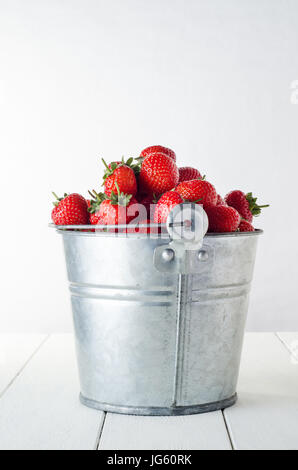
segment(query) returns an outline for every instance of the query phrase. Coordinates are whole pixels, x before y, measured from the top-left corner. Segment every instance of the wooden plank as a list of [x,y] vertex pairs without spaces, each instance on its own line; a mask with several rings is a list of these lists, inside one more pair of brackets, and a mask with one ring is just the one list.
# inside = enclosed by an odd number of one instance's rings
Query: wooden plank
[[47,340],[0,400],[0,449],[67,450],[80,450],[96,448],[104,414],[81,405],[78,400],[79,388],[74,349],[72,335],[54,335]]
[[34,334],[0,334],[0,397],[30,359],[34,353],[46,338],[46,335]]
[[251,333],[246,335],[238,389],[239,397],[238,403],[224,412],[231,438],[235,449],[244,450],[281,450],[298,449],[298,366],[291,361],[291,355],[274,333]]
[[282,342],[289,351],[290,351],[291,355],[291,360],[292,360],[294,364],[298,364],[298,332],[279,332],[281,333],[277,333],[277,336]]
[[190,450],[198,449],[203,450],[231,450],[231,446],[221,411],[198,415],[171,417],[153,417],[131,416],[119,415],[108,413],[106,419],[99,445],[99,450]]

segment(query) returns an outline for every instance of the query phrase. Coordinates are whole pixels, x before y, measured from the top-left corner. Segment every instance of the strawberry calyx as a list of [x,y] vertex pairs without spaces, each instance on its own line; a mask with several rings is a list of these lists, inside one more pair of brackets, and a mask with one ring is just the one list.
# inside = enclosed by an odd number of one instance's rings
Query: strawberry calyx
[[249,205],[249,209],[251,212],[253,216],[258,216],[261,212],[262,208],[269,207],[269,204],[263,205],[258,205],[256,201],[257,201],[257,197],[253,197],[252,192],[250,192],[246,194],[246,200],[248,201]]
[[128,206],[131,200],[132,196],[131,194],[126,194],[122,192],[120,192],[117,182],[115,182],[115,185],[117,190],[117,194],[113,191],[112,190],[110,198],[108,198],[111,202],[112,205],[117,205],[121,206],[126,207]]
[[[129,167],[133,170],[136,176],[140,173],[141,167],[141,162],[137,161],[138,162],[134,162],[134,158],[132,157],[130,157],[124,164]],[[124,163],[124,156],[122,159]]]
[[113,174],[116,169],[121,167],[122,166],[126,166],[130,168],[134,171],[135,175],[138,175],[140,171],[141,167],[141,163],[140,162],[134,163],[134,158],[132,157],[128,158],[126,162],[123,156],[121,162],[112,162],[108,165],[104,159],[102,157],[102,161],[105,167],[105,172],[103,177],[104,183],[107,178]]
[[102,157],[102,161],[105,167],[105,172],[103,176],[103,179],[105,182],[106,178],[107,178],[113,174],[115,170],[121,166],[122,166],[122,161],[121,163],[117,162],[112,162],[108,165],[104,159]]
[[159,195],[155,193],[153,193],[152,196],[152,202],[153,204],[157,204],[161,196],[162,195]]
[[[160,194],[153,193],[147,196],[151,198],[151,203],[154,204],[158,203],[158,202],[162,195]],[[175,191],[175,188],[171,189],[173,190],[169,190],[171,191]]]
[[94,213],[98,211],[99,207],[103,201],[104,200],[107,198],[105,194],[103,193],[98,193],[93,189],[92,191],[88,190],[88,192],[90,195],[91,196],[90,205],[88,208],[88,212],[90,213]]
[[59,203],[66,197],[68,196],[68,193],[64,193],[64,196],[62,197],[58,197],[56,193],[54,192],[52,192],[52,193],[56,200],[53,203],[54,207],[58,207]]

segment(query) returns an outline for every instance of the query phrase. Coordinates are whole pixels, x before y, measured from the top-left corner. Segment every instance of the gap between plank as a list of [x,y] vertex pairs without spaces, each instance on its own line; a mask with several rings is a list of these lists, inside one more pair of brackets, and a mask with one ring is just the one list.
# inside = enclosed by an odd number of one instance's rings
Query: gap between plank
[[106,420],[107,414],[107,412],[103,412],[103,415],[99,429],[98,435],[96,440],[95,449],[95,450],[99,450],[100,441],[102,436]]
[[278,333],[274,333],[277,338],[282,344],[285,348],[290,354],[292,357],[298,360],[298,357],[288,344],[288,343],[281,338]]
[[4,389],[0,394],[0,400],[8,390],[13,384],[20,375],[24,370],[31,360],[41,348],[49,338],[52,335],[48,334],[50,335],[47,335],[33,352],[25,362],[13,378]]
[[221,410],[221,411],[225,426],[228,436],[231,447],[231,450],[235,450],[234,444],[232,439],[230,431],[225,415],[225,410]]

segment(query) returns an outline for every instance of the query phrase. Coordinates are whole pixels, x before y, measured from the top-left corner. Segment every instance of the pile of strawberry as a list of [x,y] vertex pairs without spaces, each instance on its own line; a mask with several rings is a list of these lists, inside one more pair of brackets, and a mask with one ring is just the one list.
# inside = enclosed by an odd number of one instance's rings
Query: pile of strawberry
[[[105,173],[103,177],[104,192],[89,191],[91,198],[87,200],[79,194],[65,194],[63,198],[59,198],[53,193],[56,199],[52,213],[52,220],[57,225],[97,225],[101,226],[127,224],[134,220],[134,227],[126,227],[125,232],[147,232],[150,228],[142,228],[143,224],[149,224],[153,222],[159,224],[165,223],[169,213],[175,206],[184,202],[194,202],[202,205],[208,216],[209,222],[209,232],[233,232],[238,231],[245,232],[254,231],[253,223],[253,217],[259,215],[262,208],[269,205],[259,206],[251,193],[246,194],[239,190],[230,191],[223,199],[217,192],[214,186],[204,178],[197,169],[189,167],[177,167],[175,151],[162,146],[152,146],[143,150],[138,158],[113,162],[108,165],[103,161],[105,166]],[[141,227],[136,229],[135,220]],[[157,231],[157,227],[149,231]]]

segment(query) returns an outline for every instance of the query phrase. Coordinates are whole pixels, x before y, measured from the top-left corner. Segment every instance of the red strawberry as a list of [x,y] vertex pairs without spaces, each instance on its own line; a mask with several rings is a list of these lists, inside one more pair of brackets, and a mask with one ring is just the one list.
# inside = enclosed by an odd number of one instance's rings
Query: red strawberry
[[110,206],[111,202],[109,199],[105,199],[100,205],[98,210],[97,213],[98,220],[100,220],[100,222],[106,225],[107,224],[106,220],[107,216]]
[[89,216],[90,218],[90,223],[93,225],[104,225],[104,221],[101,216],[100,213],[100,206],[104,200],[106,196],[102,193],[97,193],[94,189],[92,192],[88,191],[91,196],[92,200],[87,200]]
[[173,191],[169,191],[165,193],[164,193],[157,203],[154,214],[154,222],[157,223],[166,223],[167,218],[171,210],[177,205],[183,203],[183,198],[177,192]]
[[101,220],[107,225],[112,225],[127,224],[137,216],[138,210],[134,211],[131,206],[138,205],[137,201],[132,195],[121,193],[118,186],[116,182],[117,194],[112,191],[110,199],[106,199],[100,204],[99,211],[99,216]]
[[217,197],[217,204],[216,204],[217,206],[222,205],[227,206],[227,205],[224,199],[218,194]]
[[202,177],[200,173],[197,169],[190,167],[183,167],[179,168],[179,183],[180,183],[184,181],[188,181],[196,179],[201,179]]
[[[104,187],[106,196],[111,196],[112,190],[115,194],[117,192],[116,183],[118,184],[119,190],[125,194],[135,195],[137,191],[137,183],[135,174],[133,168],[123,162],[113,162],[108,166],[104,160],[103,161],[106,168],[106,171],[104,175]],[[132,162],[132,159],[128,160]]]
[[175,162],[176,160],[176,155],[174,151],[166,147],[158,145],[154,146],[151,146],[146,148],[141,152],[140,157],[143,158],[147,157],[147,156],[158,153],[161,153],[168,156],[174,160]]
[[128,228],[123,230],[124,233],[140,233],[144,234],[155,233],[155,234],[160,233],[160,228],[158,227],[139,227],[139,225],[146,224],[148,225],[152,223],[149,219],[138,222],[137,226],[133,227],[128,227]]
[[90,214],[90,221],[91,225],[105,225],[104,222],[104,220],[102,220],[98,211],[97,212]]
[[74,193],[69,195],[65,194],[63,198],[59,198],[54,192],[53,194],[57,201],[53,203],[55,207],[52,211],[52,219],[55,225],[84,225],[89,224],[89,215],[87,210],[88,206],[86,201],[84,197],[79,194]]
[[184,200],[193,202],[197,202],[203,205],[204,208],[216,205],[217,201],[217,194],[215,189],[212,184],[205,180],[192,180],[190,181],[185,181],[181,183],[177,186],[176,191],[181,195]]
[[208,232],[234,232],[238,229],[241,219],[241,218],[237,210],[231,207],[220,205],[222,206],[215,206],[209,207],[205,209],[208,216],[209,221],[209,225]]
[[146,157],[142,163],[139,179],[140,188],[142,192],[153,194],[161,194],[172,189],[177,185],[179,178],[179,171],[173,159],[161,153],[157,153]]
[[242,232],[248,232],[253,231],[255,230],[251,223],[243,219],[242,219],[239,226],[239,231]]
[[264,205],[260,206],[256,203],[257,199],[253,197],[251,192],[246,194],[239,190],[233,190],[225,196],[225,200],[228,205],[235,208],[244,219],[251,223],[253,218],[253,216],[257,216],[261,213],[261,209],[270,205]]
[[151,195],[144,195],[139,197],[138,200],[140,204],[144,206],[148,214],[150,213],[150,208],[151,204],[154,204],[154,200],[153,195],[149,194]]
[[107,205],[105,209],[105,224],[110,225],[127,224],[136,217],[135,212],[128,216],[128,211],[131,206],[137,203],[136,199],[132,198],[127,205],[113,204],[111,200],[107,200]]
[[147,215],[148,220],[154,217],[151,217],[151,207],[153,212],[156,204],[158,202],[158,198],[154,195],[150,194],[146,195],[139,195],[138,194],[137,199],[140,205],[144,207]]

